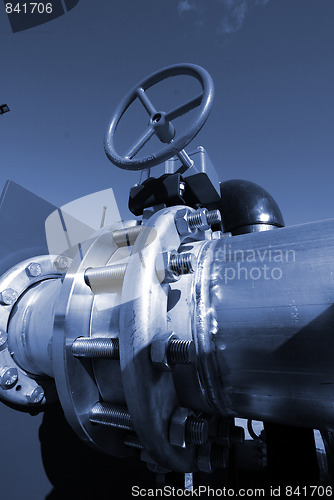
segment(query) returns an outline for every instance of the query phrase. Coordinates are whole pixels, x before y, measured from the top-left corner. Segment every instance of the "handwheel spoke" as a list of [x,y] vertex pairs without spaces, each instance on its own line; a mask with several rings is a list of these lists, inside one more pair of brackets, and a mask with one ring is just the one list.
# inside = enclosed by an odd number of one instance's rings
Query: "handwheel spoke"
[[146,110],[150,116],[154,116],[157,112],[157,111],[154,106],[151,102],[147,95],[142,87],[138,87],[136,91],[136,93],[138,97],[142,103]]
[[150,139],[154,134],[154,132],[153,128],[149,127],[147,129],[141,136],[131,147],[125,156],[126,158],[131,159],[135,156]]
[[203,93],[202,93],[188,101],[182,105],[166,113],[166,118],[170,121],[179,117],[187,113],[200,105],[203,97]]

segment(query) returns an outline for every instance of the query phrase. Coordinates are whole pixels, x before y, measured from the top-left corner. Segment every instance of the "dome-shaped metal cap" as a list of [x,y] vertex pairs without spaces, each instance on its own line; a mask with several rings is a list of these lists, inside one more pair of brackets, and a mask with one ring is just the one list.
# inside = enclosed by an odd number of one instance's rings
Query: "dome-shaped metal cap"
[[[230,232],[233,234],[240,234],[248,232],[264,230],[264,226],[284,227],[284,221],[280,210],[277,204],[271,195],[264,189],[260,186],[252,182],[243,180],[231,180],[220,183],[221,199],[221,203],[220,207],[224,232]],[[270,227],[265,228],[270,230]]]

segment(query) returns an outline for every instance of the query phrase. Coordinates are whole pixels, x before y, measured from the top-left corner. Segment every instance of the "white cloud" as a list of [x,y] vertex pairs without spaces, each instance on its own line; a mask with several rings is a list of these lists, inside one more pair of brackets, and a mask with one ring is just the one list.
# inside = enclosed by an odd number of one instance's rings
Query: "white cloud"
[[239,30],[242,25],[248,9],[248,0],[221,0],[222,5],[223,9],[221,22],[219,31],[224,34],[232,33]]
[[215,12],[215,18],[218,22],[217,31],[221,34],[229,34],[239,30],[242,26],[248,11],[253,7],[265,6],[270,0],[178,0],[177,8],[180,15],[192,11],[196,12],[199,16],[203,17],[205,11],[209,13]]
[[180,0],[177,7],[179,14],[180,14],[194,10],[196,10],[194,5],[189,2],[189,0]]

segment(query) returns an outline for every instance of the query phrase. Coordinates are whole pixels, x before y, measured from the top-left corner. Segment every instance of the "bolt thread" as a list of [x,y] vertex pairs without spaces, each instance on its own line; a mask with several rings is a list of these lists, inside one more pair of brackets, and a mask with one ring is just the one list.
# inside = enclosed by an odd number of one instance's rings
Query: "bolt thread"
[[211,452],[211,462],[213,466],[224,469],[227,467],[228,463],[228,450],[223,448],[224,447],[213,446]]
[[199,445],[205,444],[208,438],[208,425],[206,420],[204,418],[189,416],[186,422],[185,434],[186,442],[194,444]]
[[126,409],[112,406],[107,403],[101,403],[97,402],[91,409],[89,414],[89,418],[90,422],[109,426],[121,429],[133,431],[134,430],[130,414]]
[[144,449],[143,445],[139,442],[137,438],[133,437],[127,437],[124,441],[124,445],[128,447],[137,449],[142,450]]
[[217,209],[215,210],[209,211],[206,213],[207,219],[208,224],[211,226],[215,224],[220,224],[221,222],[221,215],[219,210]]
[[135,226],[128,228],[119,230],[115,230],[113,233],[113,239],[115,243],[118,247],[130,246],[133,245],[137,238],[139,234],[142,230],[143,226]]
[[185,253],[181,254],[175,254],[171,256],[170,263],[170,268],[173,273],[178,276],[179,275],[190,274],[194,272],[196,259],[192,253]]
[[191,230],[200,229],[202,229],[205,225],[202,220],[200,212],[195,212],[188,215],[188,223]]
[[73,342],[72,347],[72,353],[75,357],[92,358],[119,359],[119,338],[78,338]]
[[116,264],[118,265],[103,266],[105,267],[90,268],[85,271],[84,278],[87,285],[91,288],[112,283],[117,284],[122,282],[125,274],[126,268],[126,264]]
[[168,362],[170,365],[183,364],[189,364],[193,362],[193,350],[192,352],[193,344],[193,340],[187,340],[173,339],[168,342],[167,357]]

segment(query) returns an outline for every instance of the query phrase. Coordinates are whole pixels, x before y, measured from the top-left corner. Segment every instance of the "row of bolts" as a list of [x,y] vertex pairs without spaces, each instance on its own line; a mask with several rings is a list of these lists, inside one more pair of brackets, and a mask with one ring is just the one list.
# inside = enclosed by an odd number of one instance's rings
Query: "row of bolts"
[[[119,338],[77,338],[72,345],[72,352],[75,357],[119,359]],[[102,424],[125,430],[134,431],[130,413],[126,409],[113,406],[104,402],[97,402],[90,411],[89,418],[91,422]],[[113,282],[117,283],[123,280],[126,270],[126,264],[121,264],[85,270],[85,283],[92,288],[96,285]],[[178,364],[189,364],[193,362],[193,341],[169,338],[166,348],[168,363],[172,366]],[[185,433],[186,443],[201,445],[207,441],[207,419],[190,415],[185,421]],[[203,223],[203,210],[200,215],[198,211],[187,215],[187,222],[191,231],[200,230],[221,222],[221,217],[218,210],[206,211]],[[169,263],[170,269],[177,277],[195,272],[193,254],[189,253],[178,254],[173,253],[170,257]],[[113,238],[117,246],[132,245],[141,231],[143,226],[137,226],[123,230],[113,232]],[[129,438],[124,444],[128,446],[143,449],[138,440]]]
[[[85,338],[79,337],[72,343],[72,352],[74,356],[80,358],[119,359],[119,338]],[[98,423],[130,431],[134,430],[130,414],[126,409],[115,407],[107,403],[97,402],[90,411],[89,418],[91,422]],[[120,264],[85,270],[85,281],[91,288],[95,282],[120,282],[124,277],[126,269],[126,264]],[[192,340],[169,339],[167,347],[167,357],[170,365],[181,364],[189,364],[193,362],[192,349]],[[186,421],[185,432],[186,442],[199,445],[204,444],[207,438],[207,421],[201,417],[189,416]],[[207,227],[222,222],[219,210],[205,211],[205,220],[203,224],[203,209],[200,211],[189,213],[187,217],[187,222],[191,231],[203,229]],[[175,275],[189,274],[194,272],[194,260],[192,253],[172,254],[169,265]],[[136,226],[125,229],[114,231],[113,238],[117,246],[123,246],[132,245],[141,231],[143,226]],[[6,388],[11,387],[18,376],[16,368],[8,368],[5,373],[0,373],[1,379],[1,387]],[[5,305],[12,305],[12,301],[5,300],[8,294],[5,289],[1,295],[1,302]],[[31,394],[30,401],[36,403],[42,399],[41,395]],[[0,331],[0,347],[8,340],[4,336],[6,332]],[[128,445],[133,447],[142,448],[141,444],[132,440]],[[33,267],[27,270],[33,276],[38,276]],[[34,262],[33,266],[38,266],[38,272],[41,266]]]

